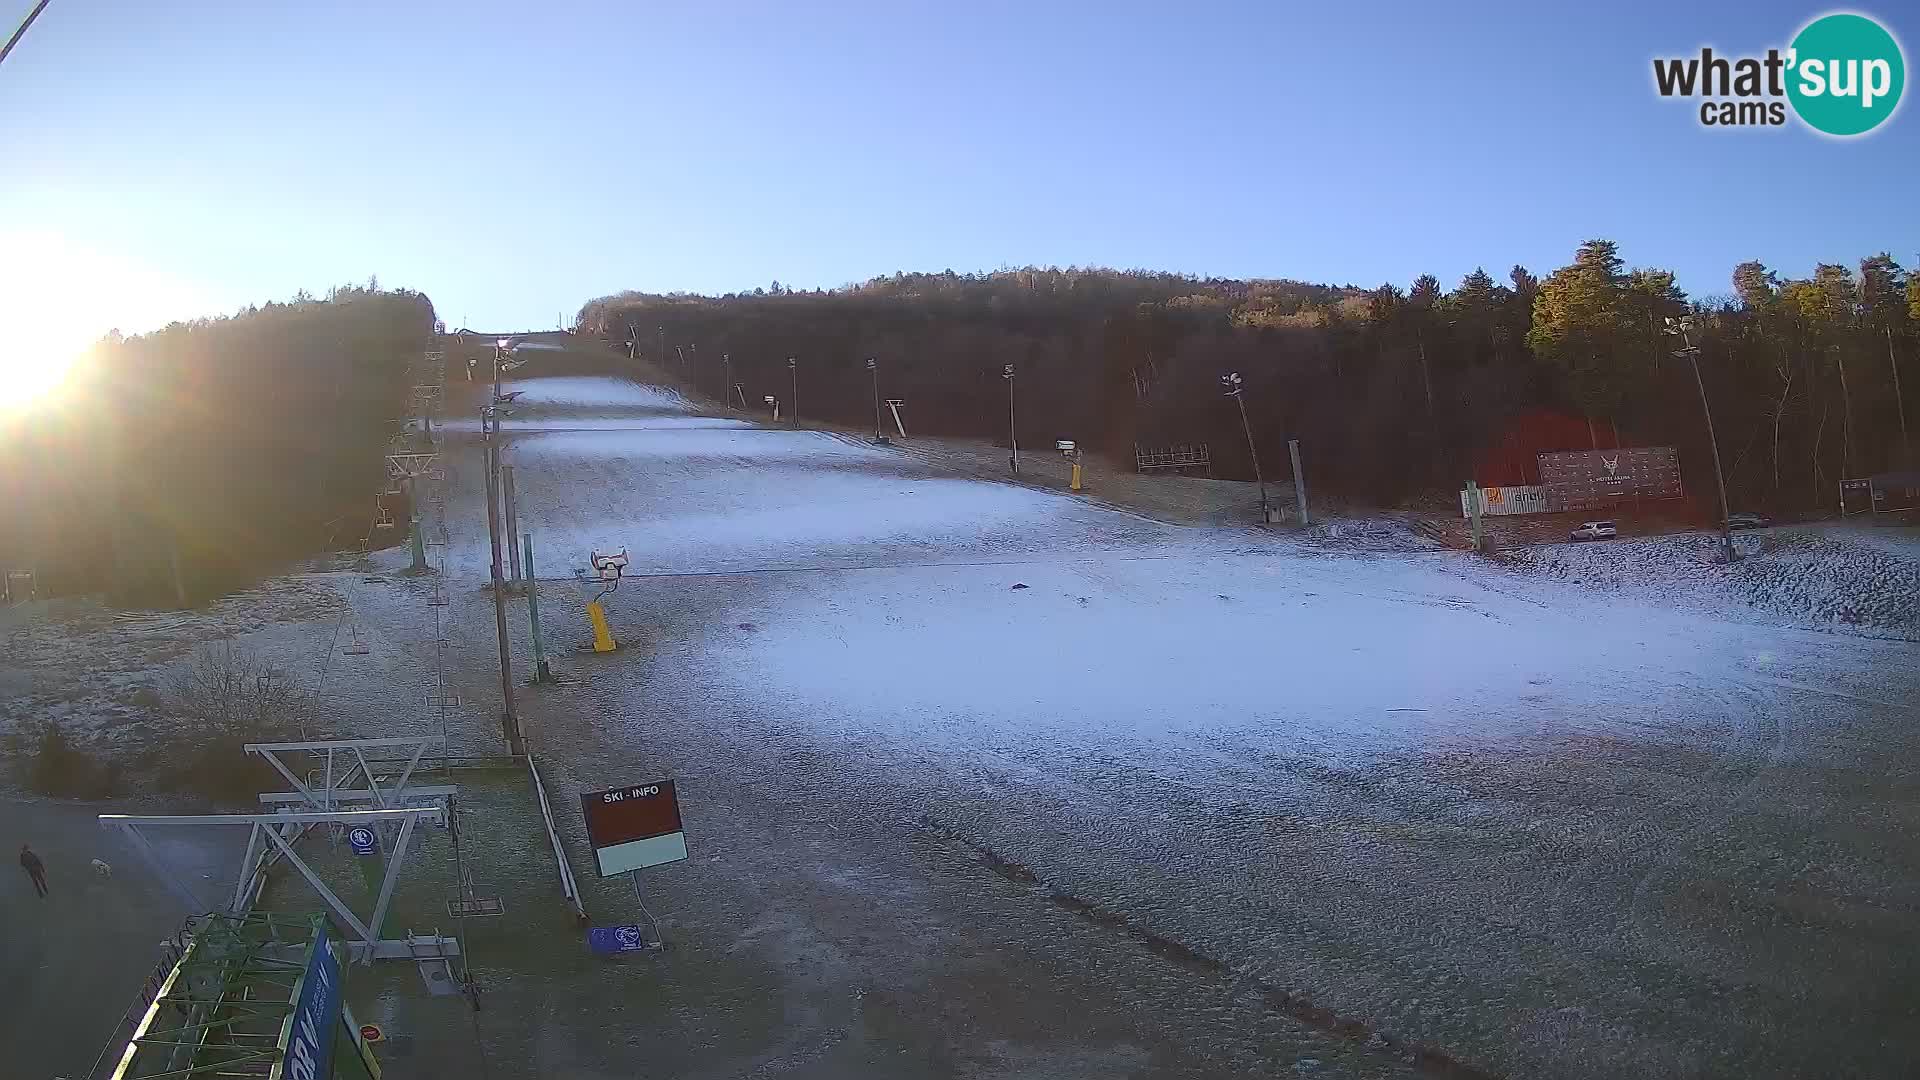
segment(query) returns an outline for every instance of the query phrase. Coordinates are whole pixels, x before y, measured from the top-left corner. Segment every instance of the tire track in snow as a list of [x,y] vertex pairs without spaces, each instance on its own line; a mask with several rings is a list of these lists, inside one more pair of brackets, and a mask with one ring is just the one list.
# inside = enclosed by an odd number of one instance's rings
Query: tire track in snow
[[985,844],[949,827],[929,814],[922,817],[919,826],[924,832],[971,852],[992,872],[1019,887],[1044,889],[1048,903],[1085,921],[1134,940],[1138,945],[1195,975],[1223,982],[1229,999],[1254,990],[1267,1008],[1312,1029],[1356,1041],[1367,1051],[1396,1057],[1428,1074],[1450,1080],[1503,1080],[1502,1075],[1462,1061],[1445,1050],[1391,1036],[1356,1018],[1344,1016],[1269,982],[1266,977],[1281,964],[1277,961],[1239,969],[1161,933],[1142,922],[1060,889],[1017,861],[1002,856]]
[[[1739,790],[1728,795],[1723,810],[1711,821],[1673,836],[1661,849],[1646,872],[1636,885],[1629,909],[1629,923],[1636,944],[1644,954],[1651,956],[1666,955],[1668,951],[1657,942],[1649,940],[1651,916],[1642,911],[1655,881],[1667,873],[1680,850],[1706,836],[1721,833],[1753,798],[1763,784],[1786,759],[1790,734],[1790,722],[1785,711],[1775,709],[1772,723],[1773,733],[1770,741],[1762,729],[1770,725],[1754,722],[1745,725],[1746,732],[1751,735],[1752,751],[1759,759],[1753,775]],[[1755,715],[1725,693],[1714,693],[1729,715]]]
[[[1566,952],[1580,950],[1580,932],[1589,928],[1588,924],[1568,925],[1573,916],[1571,896],[1588,897],[1597,894],[1608,875],[1608,864],[1622,865],[1639,859],[1646,851],[1660,845],[1668,822],[1685,815],[1695,801],[1691,796],[1669,799],[1655,812],[1642,813],[1633,827],[1606,840],[1602,846],[1577,864],[1556,886],[1550,907],[1555,945]],[[1693,791],[1720,786],[1727,777],[1745,766],[1745,755],[1736,752],[1748,742],[1743,726],[1723,695],[1719,699],[1718,719],[1727,729],[1727,735],[1715,746],[1704,750],[1714,756],[1717,764],[1693,779]],[[1648,876],[1640,876],[1626,910],[1617,916],[1618,928],[1636,934],[1638,898]]]

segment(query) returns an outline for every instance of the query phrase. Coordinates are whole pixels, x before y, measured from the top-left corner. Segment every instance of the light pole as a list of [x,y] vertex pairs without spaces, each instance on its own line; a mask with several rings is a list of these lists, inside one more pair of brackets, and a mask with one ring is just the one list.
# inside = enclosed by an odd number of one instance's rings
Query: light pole
[[503,731],[511,754],[521,756],[526,750],[515,703],[506,613],[506,584],[502,543],[513,544],[511,536],[503,538],[502,506],[501,409],[506,402],[501,393],[501,376],[503,368],[525,362],[508,359],[518,347],[512,338],[501,338],[494,343],[492,395],[482,414],[491,556],[491,576],[503,700]]
[[1226,395],[1234,399],[1238,405],[1259,489],[1261,520],[1263,524],[1271,520],[1263,475],[1243,396],[1243,378],[1237,371],[1220,376]]
[[663,371],[665,370],[665,357],[664,326],[657,327],[658,343],[658,351],[657,353],[658,361]]
[[[512,339],[502,338],[496,341],[493,357],[492,402],[497,404],[501,391],[502,358],[509,348]],[[489,411],[494,407],[490,404]]]
[[797,363],[796,358],[789,356],[787,360],[787,365],[790,371],[792,386],[788,405],[790,422],[798,425],[797,395]]
[[1014,475],[1018,475],[1019,465],[1019,455],[1015,423],[1015,367],[1010,362],[1003,367],[1003,378],[1008,386],[1009,398],[1009,414],[1010,472]]
[[733,407],[733,383],[731,371],[730,353],[723,353],[723,363],[725,383],[723,394],[725,406],[731,411]]
[[869,356],[866,360],[866,366],[872,378],[874,409],[874,421],[875,431],[874,440],[876,444],[884,442],[881,417],[881,405],[877,377],[877,362],[875,358]]
[[1722,467],[1709,404],[1697,363],[1699,347],[1692,342],[1692,334],[1695,324],[1691,315],[1677,320],[1672,318],[1666,319],[1667,333],[1679,337],[1683,347],[1672,354],[1689,361],[1696,382],[1711,447],[1720,502],[1722,547],[1728,563],[1737,562],[1739,557],[1731,538],[1730,507],[1728,503]]
[[482,413],[487,511],[491,552],[490,569],[503,700],[502,728],[511,755],[522,756],[525,752],[515,705],[507,627],[500,512],[500,464],[499,425],[501,357],[508,347],[508,339],[502,339],[495,344],[492,397]]

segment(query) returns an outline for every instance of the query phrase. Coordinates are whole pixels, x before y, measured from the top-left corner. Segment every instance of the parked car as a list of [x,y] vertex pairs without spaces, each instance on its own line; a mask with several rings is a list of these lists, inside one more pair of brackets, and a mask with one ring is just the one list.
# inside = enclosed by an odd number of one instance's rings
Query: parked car
[[1575,542],[1590,540],[1611,539],[1617,537],[1617,528],[1615,522],[1610,520],[1584,522],[1570,533],[1570,541]]
[[1729,515],[1727,519],[1727,525],[1730,530],[1736,530],[1765,528],[1771,524],[1770,519],[1757,513],[1737,512]]

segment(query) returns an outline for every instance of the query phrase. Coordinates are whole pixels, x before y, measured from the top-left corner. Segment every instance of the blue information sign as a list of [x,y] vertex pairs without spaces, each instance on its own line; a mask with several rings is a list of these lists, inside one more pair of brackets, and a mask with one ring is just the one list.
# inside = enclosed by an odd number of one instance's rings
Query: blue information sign
[[285,1055],[285,1076],[290,1080],[330,1080],[332,1051],[340,1014],[340,983],[338,963],[328,946],[324,927],[316,932],[296,1007],[290,1020],[291,1028]]
[[637,924],[613,927],[598,927],[589,929],[589,945],[597,953],[609,955],[642,950],[645,946],[641,929]]
[[355,854],[361,856],[369,856],[375,853],[377,846],[377,837],[372,829],[362,826],[356,826],[349,830],[348,835],[349,845]]

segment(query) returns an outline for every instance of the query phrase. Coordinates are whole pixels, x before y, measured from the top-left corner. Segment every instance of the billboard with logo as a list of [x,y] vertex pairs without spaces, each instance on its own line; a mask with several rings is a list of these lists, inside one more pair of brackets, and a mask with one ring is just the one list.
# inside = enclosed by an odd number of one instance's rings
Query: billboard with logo
[[275,1080],[326,1080],[334,1075],[332,1068],[335,1039],[341,1020],[340,970],[338,961],[328,944],[328,936],[323,925],[317,929],[312,943],[294,1011],[287,1019],[282,1039],[285,1050],[282,1061],[276,1065],[273,1074]]
[[[1488,486],[1480,488],[1482,514],[1492,516],[1543,513],[1546,509],[1543,490],[1540,486]],[[1460,495],[1463,519],[1472,517],[1468,490],[1461,490]]]
[[1538,458],[1546,509],[1550,512],[1629,509],[1639,501],[1683,498],[1684,494],[1677,454],[1673,447],[1630,447],[1611,450],[1568,451],[1541,454]]

